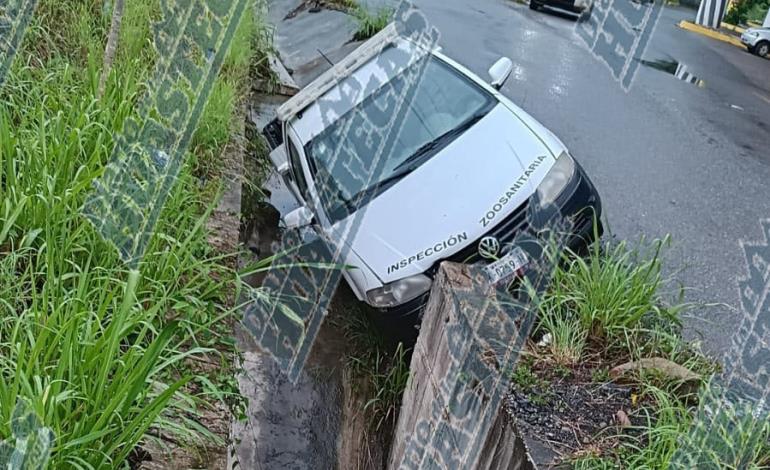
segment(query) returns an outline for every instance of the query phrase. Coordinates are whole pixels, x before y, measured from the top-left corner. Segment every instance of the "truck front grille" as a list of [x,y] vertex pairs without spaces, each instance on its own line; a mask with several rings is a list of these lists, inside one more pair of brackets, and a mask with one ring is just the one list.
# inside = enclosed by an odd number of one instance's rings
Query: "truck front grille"
[[[528,199],[511,214],[482,236],[493,236],[498,239],[503,253],[507,252],[508,246],[512,244],[516,235],[527,227],[527,215],[529,204]],[[439,260],[432,265],[426,272],[427,276],[434,277],[438,270],[440,263],[444,261],[450,261],[458,263],[472,264],[484,260],[478,253],[478,243],[480,239],[474,241],[458,252],[445,258]]]

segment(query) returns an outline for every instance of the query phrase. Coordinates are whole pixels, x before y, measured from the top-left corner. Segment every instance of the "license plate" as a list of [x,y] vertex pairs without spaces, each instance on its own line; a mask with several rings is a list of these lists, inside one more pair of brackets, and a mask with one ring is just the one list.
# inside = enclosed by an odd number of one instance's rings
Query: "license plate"
[[496,261],[488,265],[484,268],[492,284],[496,284],[509,279],[515,275],[527,265],[529,261],[526,253],[521,247],[515,247],[512,251]]

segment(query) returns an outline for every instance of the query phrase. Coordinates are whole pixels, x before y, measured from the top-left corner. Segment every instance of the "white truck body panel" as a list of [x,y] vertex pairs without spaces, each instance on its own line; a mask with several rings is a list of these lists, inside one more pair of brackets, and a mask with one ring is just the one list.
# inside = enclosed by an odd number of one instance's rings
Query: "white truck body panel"
[[527,200],[555,161],[551,153],[514,114],[502,104],[498,104],[487,116],[419,168],[382,193],[361,210],[335,225],[332,230],[339,233],[356,217],[357,230],[345,237],[353,250],[368,266],[383,284],[426,271],[438,260],[449,256],[477,240]]

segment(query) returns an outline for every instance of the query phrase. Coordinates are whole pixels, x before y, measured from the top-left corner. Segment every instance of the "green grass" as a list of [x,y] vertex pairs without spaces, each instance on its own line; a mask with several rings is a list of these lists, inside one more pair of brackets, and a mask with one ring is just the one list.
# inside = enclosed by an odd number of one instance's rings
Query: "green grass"
[[649,388],[645,391],[655,402],[655,408],[640,408],[635,414],[642,416],[645,423],[628,431],[620,437],[620,445],[609,455],[586,455],[573,461],[573,468],[583,470],[624,468],[646,470],[667,470],[672,458],[679,445],[679,440],[686,436],[692,422],[692,417],[687,407],[667,392],[659,389]]
[[354,34],[354,40],[365,40],[372,37],[378,32],[386,27],[392,21],[393,9],[385,7],[373,12],[360,5],[351,9],[357,24],[357,28]]
[[376,432],[386,423],[391,427],[395,426],[402,399],[403,393],[406,387],[410,371],[408,355],[402,343],[399,343],[391,356],[388,356],[376,349],[371,359],[351,358],[352,361],[363,361],[355,366],[361,371],[365,370],[372,396],[366,403],[363,412],[371,414],[371,420]]
[[586,344],[587,332],[582,326],[578,318],[570,312],[563,312],[558,309],[543,309],[542,313],[539,318],[541,327],[547,332],[549,341],[547,343],[546,348],[556,364],[563,365],[574,365],[582,358],[583,352]]
[[[620,435],[616,436],[619,444],[604,455],[584,455],[572,460],[573,468],[581,470],[629,468],[647,470],[665,470],[669,469],[684,470],[692,468],[720,470],[750,469],[755,470],[770,468],[770,423],[755,418],[750,412],[736,413],[734,409],[722,409],[732,425],[724,431],[711,434],[710,444],[704,445],[701,432],[711,433],[716,428],[712,422],[697,423],[692,407],[669,390],[645,385],[644,393],[652,403],[638,409],[633,414],[641,418],[642,424],[628,428]],[[683,457],[683,453],[696,459],[691,461]]]
[[24,397],[56,436],[50,468],[119,468],[150,427],[188,443],[214,435],[194,426],[195,416],[213,400],[228,400],[232,392],[219,370],[209,376],[188,367],[189,357],[205,354],[222,361],[220,371],[230,367],[227,358],[215,352],[232,347],[226,320],[232,313],[223,306],[233,276],[208,247],[205,220],[215,201],[202,192],[191,163],[208,164],[228,140],[235,109],[247,81],[254,21],[243,22],[222,74],[196,134],[194,147],[169,198],[145,257],[136,270],[129,271],[112,248],[80,214],[81,207],[108,160],[113,145],[112,136],[132,112],[154,63],[154,52],[150,46],[149,22],[160,11],[155,0],[133,0],[127,3],[117,60],[102,101],[94,98],[110,18],[102,12],[102,0],[41,1],[33,23],[0,97],[0,439],[9,436],[8,422],[17,399]]
[[646,349],[656,349],[660,342],[674,337],[680,323],[680,315],[691,306],[678,300],[672,303],[666,300],[663,291],[668,283],[662,274],[661,252],[668,243],[668,238],[648,243],[641,242],[636,246],[629,246],[625,241],[614,245],[594,243],[585,257],[566,252],[560,266],[556,269],[552,285],[539,304],[539,319],[541,331],[551,334],[550,350],[558,362],[565,364],[574,363],[580,359],[587,344],[598,345],[605,349],[632,355]]
[[[647,357],[663,357],[683,366],[699,375],[701,380],[685,384],[656,370],[642,371],[634,376],[634,392],[639,398],[629,411],[634,426],[616,430],[616,435],[597,435],[597,445],[574,454],[571,464],[578,469],[647,469],[690,468],[681,455],[697,455],[701,460],[694,468],[724,469],[763,468],[768,464],[769,425],[764,421],[758,421],[747,411],[736,413],[728,409],[727,426],[717,434],[715,451],[711,452],[697,437],[696,427],[698,412],[698,400],[715,405],[704,391],[708,380],[718,372],[718,366],[702,354],[698,347],[683,340],[681,334],[681,314],[693,306],[682,302],[680,295],[671,301],[666,291],[669,281],[663,277],[662,254],[669,241],[665,238],[632,246],[624,242],[611,245],[594,244],[584,258],[568,252],[556,270],[553,283],[539,304],[538,332],[549,335],[549,341],[540,351],[553,368],[576,365],[590,353],[593,361],[601,357],[602,365],[592,371],[592,381],[601,383],[609,381],[608,368],[626,361]],[[522,363],[514,376],[514,383],[535,383],[537,379]],[[704,428],[707,433],[717,428],[707,423]]]
[[347,351],[346,366],[351,375],[354,391],[365,399],[363,412],[365,412],[372,432],[382,431],[384,425],[388,425],[391,429],[395,426],[403,394],[407,384],[410,371],[410,355],[402,343],[398,343],[394,350],[389,350],[379,328],[359,309],[355,309],[336,321],[344,334],[349,346]]
[[547,389],[549,384],[546,380],[540,378],[532,369],[533,364],[531,356],[525,356],[517,365],[511,374],[511,381],[521,390],[525,392]]
[[[594,244],[583,258],[568,252],[555,272],[553,283],[539,303],[538,333],[550,335],[547,345],[539,351],[555,367],[575,366],[590,355],[592,361],[601,358],[602,365],[592,371],[592,381],[599,383],[610,381],[608,369],[625,361],[648,357],[663,357],[683,366],[703,378],[684,387],[681,382],[653,370],[635,375],[635,392],[640,398],[629,414],[637,425],[621,430],[614,436],[599,436],[597,447],[579,451],[572,460],[573,467],[580,469],[630,468],[639,469],[667,469],[672,465],[675,453],[690,438],[695,420],[698,388],[719,370],[717,365],[702,354],[698,347],[683,340],[681,334],[681,315],[693,306],[682,302],[681,293],[672,300],[666,290],[670,280],[663,277],[662,254],[669,241],[665,238],[648,243],[643,240],[634,247],[624,242],[613,244]],[[746,425],[738,428],[751,430],[724,437],[742,449],[739,454],[754,462],[756,469],[762,460],[759,450],[744,445],[757,428]],[[536,379],[527,376],[526,369],[520,366],[513,382],[529,383]],[[742,467],[733,461],[723,461],[713,468],[746,468],[744,459]],[[764,434],[760,442],[766,442],[768,436]],[[696,444],[692,452],[699,451]]]

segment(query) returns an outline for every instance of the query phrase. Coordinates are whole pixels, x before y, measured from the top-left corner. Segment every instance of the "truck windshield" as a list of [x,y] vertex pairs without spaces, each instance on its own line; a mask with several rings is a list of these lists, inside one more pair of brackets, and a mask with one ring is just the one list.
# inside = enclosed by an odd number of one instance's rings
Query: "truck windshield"
[[439,59],[429,54],[426,59],[419,61],[367,97],[306,144],[305,149],[323,207],[333,223],[345,218],[424,163],[490,111],[496,101],[489,93]]

